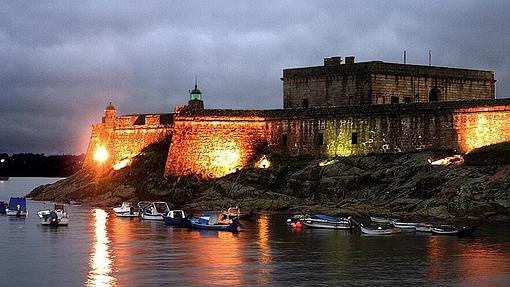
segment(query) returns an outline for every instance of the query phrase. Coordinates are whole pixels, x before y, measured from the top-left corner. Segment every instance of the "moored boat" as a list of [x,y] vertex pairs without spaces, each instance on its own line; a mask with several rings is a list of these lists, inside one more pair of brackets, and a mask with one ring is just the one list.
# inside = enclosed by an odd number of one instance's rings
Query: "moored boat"
[[228,219],[224,218],[223,214],[219,213],[213,213],[206,216],[202,216],[199,218],[191,218],[191,227],[197,229],[211,230],[224,231],[229,231],[234,232],[238,231],[239,223],[239,218]]
[[227,211],[222,212],[223,215],[225,219],[231,219],[235,218],[239,219],[241,215],[241,212],[239,207],[237,206],[235,207],[229,207],[227,210]]
[[434,226],[432,224],[424,223],[418,223],[415,227],[416,231],[419,232],[432,232],[431,228]]
[[390,224],[390,221],[393,220],[389,218],[377,217],[370,216],[370,218],[371,222],[381,224]]
[[371,227],[365,226],[362,223],[360,226],[362,234],[373,235],[388,235],[401,233],[403,231],[399,228],[391,227],[390,226],[386,227],[379,226],[375,227]]
[[121,206],[115,207],[113,209],[114,212],[117,217],[137,217],[139,216],[139,212],[135,210],[132,203],[130,202],[123,202]]
[[410,222],[403,222],[396,220],[391,220],[390,222],[393,227],[402,229],[411,230],[415,230],[418,223]]
[[55,204],[53,210],[42,210],[37,212],[37,215],[40,217],[41,221],[41,225],[58,227],[56,226],[67,226],[69,223],[69,217],[64,204]]
[[344,229],[344,230],[352,228],[352,224],[350,218],[339,218],[327,215],[321,214],[314,214],[304,218],[303,223],[306,227],[311,228],[339,229]]
[[8,181],[9,179],[9,177],[7,176],[0,176],[0,181]]
[[443,235],[458,235],[458,229],[450,225],[437,225],[439,226],[434,226],[431,228],[431,232],[434,234]]
[[156,220],[163,221],[163,216],[167,214],[170,210],[167,203],[165,202],[156,202],[142,201],[138,203],[140,216],[145,220]]
[[28,214],[26,199],[23,197],[11,197],[9,201],[9,204],[5,210],[7,215],[10,216],[26,217]]
[[164,221],[166,226],[185,227],[190,227],[191,225],[190,219],[186,217],[185,212],[182,210],[170,210],[167,214],[163,216]]

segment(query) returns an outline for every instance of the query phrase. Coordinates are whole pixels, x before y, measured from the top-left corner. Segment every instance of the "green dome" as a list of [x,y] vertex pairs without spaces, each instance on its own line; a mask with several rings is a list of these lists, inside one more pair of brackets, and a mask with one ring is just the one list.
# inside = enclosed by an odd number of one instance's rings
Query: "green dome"
[[190,93],[190,100],[201,100],[202,95],[201,91],[197,88],[197,85],[195,85],[195,87]]

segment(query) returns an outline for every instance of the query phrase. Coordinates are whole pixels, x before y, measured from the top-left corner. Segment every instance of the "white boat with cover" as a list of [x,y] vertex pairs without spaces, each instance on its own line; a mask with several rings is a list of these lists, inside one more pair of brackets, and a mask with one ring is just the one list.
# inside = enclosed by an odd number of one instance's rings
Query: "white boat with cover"
[[362,224],[360,226],[362,234],[373,235],[388,235],[401,233],[402,231],[401,229],[392,227],[387,227],[385,228],[381,226],[373,227],[367,227]]
[[69,216],[65,208],[65,204],[55,204],[53,210],[48,210],[50,209],[38,211],[37,214],[40,217],[41,221],[41,225],[58,227],[56,226],[67,226],[69,223]]
[[163,221],[165,215],[171,210],[166,202],[156,202],[142,201],[138,203],[140,216],[145,220],[154,220]]
[[346,230],[351,229],[352,225],[350,220],[350,216],[349,218],[339,218],[327,215],[321,214],[314,214],[305,218],[303,222],[304,225],[309,228],[313,228],[336,229],[342,229]]
[[113,210],[116,216],[119,217],[137,217],[139,216],[139,212],[135,210],[132,203],[130,202],[123,202],[121,206],[118,207],[114,207]]
[[402,222],[397,220],[393,220],[389,222],[393,225],[393,227],[402,229],[415,230],[418,223],[408,222]]
[[434,234],[443,235],[457,235],[458,233],[458,229],[450,225],[438,225],[440,226],[435,226],[431,228],[431,232]]

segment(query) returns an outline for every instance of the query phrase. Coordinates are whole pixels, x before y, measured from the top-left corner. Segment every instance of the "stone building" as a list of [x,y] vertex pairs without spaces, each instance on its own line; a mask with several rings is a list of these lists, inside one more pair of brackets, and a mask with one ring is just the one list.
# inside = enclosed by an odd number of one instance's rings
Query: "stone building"
[[464,100],[471,99],[495,99],[495,85],[494,72],[490,71],[473,70],[452,68],[389,63],[378,61],[355,63],[354,57],[346,57],[343,64],[341,57],[324,58],[324,66],[286,69],[283,72],[283,103],[286,108],[337,106],[400,103],[427,102]]
[[111,104],[106,107],[103,122],[92,126],[92,133],[84,167],[96,166],[92,155],[100,148],[107,150],[110,155],[107,162],[100,165],[115,167],[140,153],[144,147],[167,138],[171,137],[165,168],[165,175],[197,174],[206,177],[218,177],[250,165],[265,153],[287,156],[302,156],[318,158],[358,155],[373,153],[406,152],[428,149],[447,149],[467,152],[478,147],[510,140],[510,99],[494,99],[494,72],[394,64],[380,62],[354,63],[354,58],[349,57],[343,65],[338,58],[326,58],[324,67],[316,67],[284,70],[284,109],[264,110],[229,110],[205,109],[201,93],[196,83],[187,105],[176,107],[175,112],[166,114],[141,114],[117,116],[115,107]]

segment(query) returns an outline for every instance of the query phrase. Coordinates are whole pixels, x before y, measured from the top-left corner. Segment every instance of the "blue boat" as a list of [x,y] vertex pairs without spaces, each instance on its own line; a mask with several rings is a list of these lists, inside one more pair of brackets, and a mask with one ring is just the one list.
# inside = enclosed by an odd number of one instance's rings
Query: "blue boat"
[[208,216],[202,216],[199,218],[191,218],[191,227],[197,229],[225,231],[238,232],[239,222],[238,218],[228,219],[224,218],[224,216],[220,213],[213,214],[208,214]]
[[186,217],[185,212],[182,210],[172,210],[162,217],[165,223],[165,225],[169,226],[180,227],[189,227],[191,226],[190,219]]
[[6,209],[6,214],[9,216],[15,216],[22,217],[20,216],[26,217],[28,214],[26,202],[26,199],[23,197],[11,197],[9,203],[8,207]]

